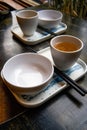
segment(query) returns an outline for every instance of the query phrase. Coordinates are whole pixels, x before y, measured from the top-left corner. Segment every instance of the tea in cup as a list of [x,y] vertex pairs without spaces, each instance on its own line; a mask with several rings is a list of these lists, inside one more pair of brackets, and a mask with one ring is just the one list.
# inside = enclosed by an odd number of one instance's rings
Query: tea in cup
[[38,22],[38,13],[36,11],[32,10],[29,10],[25,9],[27,10],[22,10],[17,12],[16,15],[17,20],[18,24],[22,31],[24,35],[29,36],[33,35],[37,28]]
[[83,48],[83,42],[78,38],[74,36],[70,35],[59,35],[61,36],[57,36],[53,38],[52,37],[50,44],[52,57],[55,65],[58,69],[63,70],[63,71],[68,69],[73,66],[80,56],[81,52]]

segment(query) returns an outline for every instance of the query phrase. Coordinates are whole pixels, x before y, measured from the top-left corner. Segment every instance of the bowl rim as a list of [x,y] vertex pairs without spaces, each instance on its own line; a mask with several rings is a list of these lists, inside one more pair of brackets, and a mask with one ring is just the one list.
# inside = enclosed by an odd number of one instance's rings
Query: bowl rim
[[[6,61],[3,67],[2,72],[4,80],[8,83],[6,84],[8,84],[16,88],[24,89],[28,89],[37,88],[45,84],[46,83],[52,78],[54,71],[53,63],[46,57],[37,53],[34,53],[30,52],[28,53],[24,53],[18,54],[12,57]],[[9,62],[13,59],[19,56],[23,56],[21,55],[37,55],[47,60],[48,60],[49,64],[50,63],[52,70],[51,68],[51,72],[47,79],[46,78],[43,82],[36,85],[29,87],[31,86],[25,87],[27,86],[21,86],[8,81],[5,75],[5,67],[8,63]]]

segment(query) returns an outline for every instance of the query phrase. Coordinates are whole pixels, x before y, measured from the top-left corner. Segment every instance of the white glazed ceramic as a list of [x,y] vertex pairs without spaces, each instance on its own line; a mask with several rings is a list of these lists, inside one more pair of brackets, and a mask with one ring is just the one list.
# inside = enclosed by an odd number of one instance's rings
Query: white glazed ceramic
[[19,26],[21,29],[24,35],[29,36],[33,35],[36,30],[38,23],[38,13],[36,11],[32,10],[20,10],[22,11],[18,11],[16,14],[17,21],[19,25]]
[[3,68],[2,74],[3,74],[4,81],[5,83],[9,88],[11,90],[15,93],[22,94],[28,94],[30,95],[35,94],[39,92],[47,86],[47,85],[50,81],[53,75],[54,70],[53,65],[49,59],[45,57],[38,54],[32,53],[21,53],[23,54],[19,54],[9,59],[5,64]]
[[39,25],[44,26],[46,28],[53,28],[59,25],[62,20],[63,15],[60,11],[52,10],[42,10],[38,12],[38,18],[39,16],[38,20],[39,19],[38,23],[39,21]]
[[[78,38],[74,36],[68,35],[59,35],[61,36],[57,36],[51,39],[50,45],[51,49],[51,53],[54,63],[58,69],[62,70],[66,70],[70,68],[71,66],[75,64],[75,63],[78,59],[80,55],[83,48],[83,42]],[[68,52],[59,50],[54,47],[54,45],[58,43],[59,42],[68,42],[75,43],[80,45],[80,48],[78,50],[74,51],[70,51]],[[67,47],[68,49],[68,46]]]

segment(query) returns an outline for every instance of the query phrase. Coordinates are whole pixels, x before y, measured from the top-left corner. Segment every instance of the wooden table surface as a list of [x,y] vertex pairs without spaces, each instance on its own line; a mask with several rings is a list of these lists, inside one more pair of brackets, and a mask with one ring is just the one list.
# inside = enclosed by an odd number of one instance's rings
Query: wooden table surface
[[[82,96],[74,90],[70,88],[70,87],[64,90],[48,101],[39,107],[35,108],[26,108],[22,106],[18,103],[14,97],[4,84],[0,76],[0,121],[2,130],[5,125],[5,121],[6,122],[12,118],[13,118],[14,116],[16,121],[16,116],[21,114],[20,120],[20,122],[16,122],[14,126],[9,124],[9,129],[15,129],[19,128],[24,130],[28,129],[35,130],[54,130],[52,129],[59,130],[87,130],[87,96],[84,97]],[[0,71],[1,71],[4,64],[8,59],[17,54],[25,52],[30,52],[29,45],[24,44],[12,35],[11,30],[11,29],[13,22],[13,18],[11,14],[8,14],[10,15],[3,19],[5,20],[0,21]],[[66,15],[64,14],[63,18],[63,22],[67,24],[67,29],[65,33],[63,34],[68,34],[73,35],[81,39],[84,43],[84,48],[83,50],[80,58],[86,62],[87,64],[87,21]],[[37,51],[47,47],[49,46],[49,40],[48,40],[34,46],[30,46]],[[87,89],[87,74],[77,82],[81,85],[86,89]],[[21,127],[17,125],[21,123]],[[23,112],[24,113],[25,111],[25,115],[22,115]],[[24,122],[24,126],[22,125]]]
[[12,0],[1,0],[1,2],[3,2],[12,7],[13,8],[18,10],[19,9],[23,9],[24,7],[16,2]]

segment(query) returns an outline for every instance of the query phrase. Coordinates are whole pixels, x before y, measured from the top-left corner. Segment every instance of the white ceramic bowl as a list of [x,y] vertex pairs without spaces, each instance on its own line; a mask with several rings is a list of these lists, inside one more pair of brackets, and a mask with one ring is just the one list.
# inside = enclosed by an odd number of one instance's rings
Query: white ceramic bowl
[[52,64],[50,60],[47,58],[41,55],[34,53],[21,53],[23,54],[19,54],[9,59],[5,64],[3,68],[2,75],[3,73],[4,82],[9,88],[9,89],[18,94],[28,94],[30,95],[35,94],[39,92],[47,86],[51,79],[53,75],[54,69]]
[[44,26],[46,28],[53,28],[59,25],[62,20],[63,15],[60,11],[54,10],[42,10],[38,11],[38,17],[39,21],[38,21],[40,26]]

